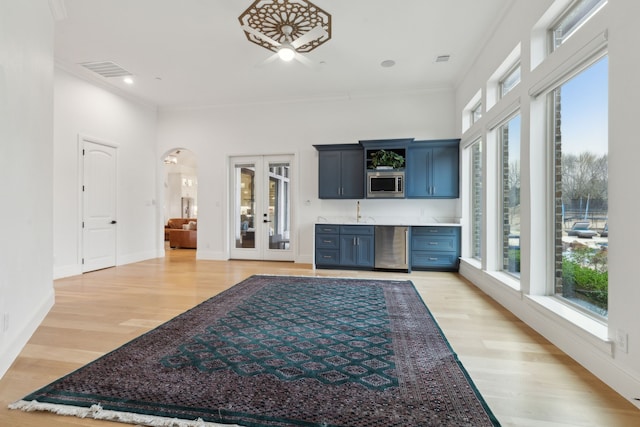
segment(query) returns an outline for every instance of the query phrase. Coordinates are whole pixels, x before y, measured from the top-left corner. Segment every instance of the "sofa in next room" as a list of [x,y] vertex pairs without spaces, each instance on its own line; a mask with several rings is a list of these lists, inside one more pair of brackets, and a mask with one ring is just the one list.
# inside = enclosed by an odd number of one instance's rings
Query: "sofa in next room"
[[172,248],[182,248],[197,249],[197,219],[193,218],[170,218],[165,226],[165,241],[169,241],[169,246]]

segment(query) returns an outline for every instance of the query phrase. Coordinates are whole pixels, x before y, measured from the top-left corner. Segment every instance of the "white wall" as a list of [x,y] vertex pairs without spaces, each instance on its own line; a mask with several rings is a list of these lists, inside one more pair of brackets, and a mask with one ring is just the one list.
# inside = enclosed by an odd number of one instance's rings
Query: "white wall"
[[161,238],[156,228],[158,200],[156,180],[156,171],[160,164],[156,159],[156,109],[128,99],[72,75],[57,67],[55,71],[54,182],[54,202],[53,206],[54,230],[54,278],[81,274],[81,191],[82,179],[79,154],[79,134],[117,145],[117,248],[116,261],[119,265],[151,258],[158,256],[156,249]]
[[[314,144],[356,143],[360,140],[414,137],[418,139],[454,138],[459,135],[454,126],[454,103],[453,92],[449,90],[436,90],[421,93],[362,98],[345,98],[269,105],[243,105],[204,109],[163,111],[159,113],[158,147],[157,156],[158,162],[167,151],[176,147],[184,147],[195,153],[198,161],[198,259],[228,259],[228,156],[266,154],[295,154],[297,169],[295,173],[293,213],[298,231],[291,236],[296,248],[295,261],[310,263],[313,258],[313,225],[318,216],[355,216],[356,202],[352,200],[340,201],[318,199],[318,159]],[[364,200],[362,204],[362,216],[397,215],[417,217],[421,214],[439,216],[456,216],[458,201],[401,200],[397,201]]]
[[[568,0],[547,0],[536,2],[516,2],[478,57],[476,62],[461,82],[456,93],[457,127],[462,123],[460,112],[481,88],[485,90],[488,79],[517,44],[521,43],[522,81],[509,96],[508,104],[519,103],[522,117],[522,197],[523,209],[521,294],[497,280],[496,276],[481,270],[472,262],[462,262],[461,272],[478,286],[640,408],[640,402],[633,399],[640,397],[640,324],[637,313],[640,296],[636,268],[638,260],[637,243],[640,239],[640,230],[636,225],[640,204],[633,188],[633,172],[637,169],[640,147],[635,141],[638,108],[640,57],[637,47],[640,41],[637,19],[640,13],[640,2],[629,0],[612,0],[551,58],[540,65],[532,59],[532,29],[547,9],[568,4]],[[544,101],[529,97],[529,90],[573,61],[575,54],[605,31],[608,35],[609,75],[609,222],[611,232],[609,238],[609,308],[608,323],[600,336],[587,332],[595,322],[585,322],[582,327],[551,310],[544,299],[523,297],[530,293],[534,295],[544,288],[546,250],[544,240],[536,237],[545,234],[545,217],[549,216],[544,204],[530,202],[546,191],[544,154],[535,145],[545,143],[545,136],[539,125],[544,121]],[[488,125],[499,117],[505,107],[500,105],[484,114],[483,120],[463,135],[463,142],[470,142],[478,136],[486,134]],[[624,353],[614,342],[618,328],[628,332],[628,353]],[[578,321],[580,316],[567,315]]]
[[53,81],[53,19],[47,2],[40,0],[0,1],[0,145],[2,152],[0,159],[0,223],[4,224],[0,252],[0,377],[4,374],[52,305],[54,300],[52,276],[52,222],[51,218],[52,188]]

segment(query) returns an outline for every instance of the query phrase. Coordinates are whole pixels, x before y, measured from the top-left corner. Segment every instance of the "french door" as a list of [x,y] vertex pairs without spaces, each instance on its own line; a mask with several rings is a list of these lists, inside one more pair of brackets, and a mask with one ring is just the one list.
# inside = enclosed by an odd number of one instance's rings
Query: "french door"
[[291,237],[292,219],[291,211],[292,201],[291,181],[293,156],[289,155],[267,156],[232,157],[230,161],[231,208],[230,217],[230,256],[234,259],[276,260],[293,261],[294,257]]

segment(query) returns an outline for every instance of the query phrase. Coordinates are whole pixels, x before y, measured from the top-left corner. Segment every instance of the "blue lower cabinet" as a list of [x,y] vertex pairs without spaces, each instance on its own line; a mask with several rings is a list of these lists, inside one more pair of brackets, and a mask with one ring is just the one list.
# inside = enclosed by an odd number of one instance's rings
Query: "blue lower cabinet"
[[411,269],[419,270],[457,271],[459,267],[460,247],[460,227],[436,227],[426,226],[424,227],[412,227],[411,236]]
[[[315,229],[315,264],[317,268],[336,268],[370,270],[374,269],[375,257],[375,244],[374,225],[350,225],[316,224]],[[417,270],[448,271],[457,271],[459,266],[460,248],[460,227],[439,226],[411,226],[411,237],[410,269]]]
[[334,268],[373,269],[374,265],[374,227],[365,225],[346,226],[322,224],[315,227],[316,232],[315,237],[315,263],[317,268]]
[[334,267],[340,264],[340,249],[339,226],[335,225],[323,225],[315,225],[315,262],[318,267],[323,266]]
[[357,267],[374,268],[374,235],[340,235],[340,265],[343,266]]

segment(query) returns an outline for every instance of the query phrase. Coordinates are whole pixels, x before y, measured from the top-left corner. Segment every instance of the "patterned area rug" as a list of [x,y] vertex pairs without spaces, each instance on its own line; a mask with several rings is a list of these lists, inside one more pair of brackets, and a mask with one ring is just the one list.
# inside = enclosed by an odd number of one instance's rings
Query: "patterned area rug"
[[12,409],[37,410],[152,426],[197,426],[234,424],[245,426],[346,426],[352,427],[397,426],[500,426],[475,387],[411,282],[399,281],[277,276],[253,276],[114,351],[12,404]]

